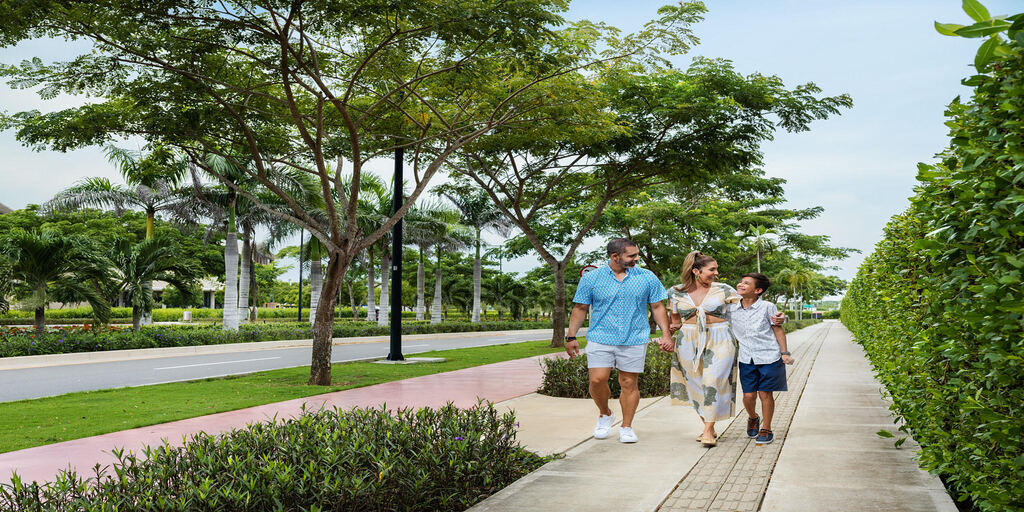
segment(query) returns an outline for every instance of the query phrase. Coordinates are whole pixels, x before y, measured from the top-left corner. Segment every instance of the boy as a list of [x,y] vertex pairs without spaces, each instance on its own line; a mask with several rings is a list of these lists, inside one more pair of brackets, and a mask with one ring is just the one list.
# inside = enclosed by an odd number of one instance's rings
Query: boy
[[[782,326],[771,325],[770,317],[777,313],[777,306],[759,298],[770,285],[769,279],[761,273],[750,273],[744,275],[736,287],[741,299],[740,303],[730,305],[729,313],[731,326],[739,342],[739,353],[738,358],[740,379],[743,391],[743,403],[748,415],[747,434],[758,444],[769,444],[775,439],[771,427],[775,404],[773,392],[787,391],[786,372],[784,364],[792,364],[794,360],[788,351],[785,332]],[[762,416],[756,415],[755,406],[758,396],[762,404]]]

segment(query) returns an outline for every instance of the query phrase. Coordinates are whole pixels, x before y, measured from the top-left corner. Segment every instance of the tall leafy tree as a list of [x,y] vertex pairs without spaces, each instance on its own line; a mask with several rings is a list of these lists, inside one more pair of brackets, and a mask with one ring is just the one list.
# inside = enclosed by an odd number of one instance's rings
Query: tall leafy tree
[[[567,316],[565,278],[570,264],[584,239],[592,233],[615,198],[670,185],[706,187],[725,175],[747,174],[761,165],[760,143],[771,139],[777,130],[805,131],[814,120],[827,118],[852,104],[848,96],[819,97],[820,89],[812,83],[787,89],[778,77],[738,74],[727,60],[696,58],[687,70],[632,65],[611,66],[592,79],[594,93],[589,110],[582,99],[552,113],[552,123],[538,123],[515,133],[503,129],[462,150],[463,160],[454,169],[463,187],[480,186],[523,234],[513,247],[534,249],[552,270],[555,287],[552,346],[562,346]],[[678,50],[687,48],[689,30],[676,34]]]
[[472,322],[476,323],[480,322],[481,303],[481,250],[482,240],[481,235],[484,230],[491,230],[507,237],[512,225],[509,219],[503,215],[501,211],[495,207],[487,193],[479,190],[469,192],[464,190],[459,193],[454,190],[448,191],[451,187],[442,187],[442,195],[452,203],[462,216],[461,223],[475,230],[473,242],[475,253],[473,276],[473,289]]
[[[604,55],[595,55],[596,40],[607,29],[582,22],[560,29],[566,0],[353,3],[338,1],[267,2],[248,0],[161,2],[125,2],[117,0],[73,0],[41,3],[31,10],[10,2],[0,4],[0,45],[43,36],[92,42],[92,50],[65,62],[48,64],[36,59],[0,70],[17,87],[38,86],[44,98],[64,92],[93,94],[104,98],[84,106],[49,113],[27,112],[0,117],[0,126],[15,126],[22,143],[62,150],[109,141],[118,136],[140,136],[157,145],[180,149],[204,166],[203,155],[213,153],[234,161],[290,208],[282,217],[308,231],[323,243],[329,255],[321,302],[332,306],[345,271],[355,257],[383,236],[413,205],[451,154],[498,127],[532,121],[542,106],[555,100],[535,86],[600,60],[609,60],[650,46],[651,37],[628,38]],[[394,153],[397,147],[419,157],[412,169],[413,187],[403,206],[374,232],[359,234],[357,204],[364,163]],[[329,224],[322,226],[303,204],[269,178],[265,169],[277,163],[303,170],[318,179]],[[333,309],[321,307],[315,322],[310,384],[329,385]],[[339,155],[349,162],[353,179],[348,190],[334,190],[342,169],[329,170],[327,162]],[[205,169],[220,178],[216,169]]]
[[74,235],[68,236],[50,230],[30,231],[15,229],[3,236],[0,250],[10,263],[11,285],[24,304],[35,310],[35,330],[41,334],[45,331],[45,311],[53,296],[74,297],[87,301],[92,307],[95,319],[102,324],[110,319],[110,308],[99,285],[107,279],[107,263],[96,247],[86,238]]

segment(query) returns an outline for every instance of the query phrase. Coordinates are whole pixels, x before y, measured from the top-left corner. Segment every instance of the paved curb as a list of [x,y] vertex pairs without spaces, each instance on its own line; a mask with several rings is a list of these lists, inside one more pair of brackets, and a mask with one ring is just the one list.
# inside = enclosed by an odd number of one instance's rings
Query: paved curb
[[[54,354],[0,358],[0,371],[66,365],[113,362],[193,355],[203,355],[290,348],[312,347],[312,339],[288,340],[177,347],[120,350],[63,354]],[[529,329],[531,330],[481,331],[403,335],[403,340],[412,341],[446,338],[461,338],[494,335],[533,334],[550,334],[551,329]],[[386,335],[378,336],[334,338],[333,345],[345,345],[388,342],[390,338]]]

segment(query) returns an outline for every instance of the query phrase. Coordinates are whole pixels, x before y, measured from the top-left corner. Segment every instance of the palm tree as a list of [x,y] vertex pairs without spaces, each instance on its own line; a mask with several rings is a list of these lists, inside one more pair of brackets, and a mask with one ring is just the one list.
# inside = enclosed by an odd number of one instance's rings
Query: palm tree
[[490,197],[480,189],[468,194],[463,193],[443,192],[443,196],[453,203],[463,216],[462,223],[472,228],[475,234],[473,241],[475,248],[475,256],[473,274],[473,292],[472,323],[479,323],[481,314],[481,282],[482,276],[481,253],[481,235],[483,230],[490,229],[507,236],[513,224],[494,205]]
[[[109,144],[105,149],[109,161],[116,164],[128,186],[113,185],[107,178],[88,178],[57,194],[40,209],[43,215],[53,211],[78,209],[84,207],[111,208],[118,214],[127,209],[142,210],[147,215],[145,239],[154,238],[154,221],[157,213],[179,208],[182,197],[176,188],[187,172],[187,161],[177,157],[167,149],[157,146],[147,152],[126,150]],[[152,322],[151,310],[146,310],[142,322],[148,324]]]
[[529,292],[527,288],[515,275],[500,273],[487,281],[484,287],[484,297],[492,304],[496,306],[499,321],[503,320],[503,311],[506,306],[516,321],[520,320],[527,305]]
[[417,287],[416,320],[423,320],[426,309],[425,302],[425,256],[429,251],[444,234],[448,230],[448,226],[458,221],[459,213],[438,203],[429,202],[414,206],[404,218],[403,223],[404,228],[403,239],[418,247]]
[[[286,210],[276,195],[266,193],[253,177],[221,156],[207,155],[200,166],[215,171],[221,180],[228,180],[230,185],[221,184],[213,185],[202,183],[193,166],[191,194],[172,210],[183,218],[199,216],[210,219],[213,226],[222,226],[225,237],[225,291],[223,325],[225,330],[237,331],[239,324],[248,320],[253,259],[253,246],[256,230],[260,227],[267,227],[271,233],[271,242],[275,241],[291,232],[288,224],[266,209],[259,207],[247,195],[257,196],[262,204]],[[278,185],[297,198],[315,203],[315,198],[311,198],[314,185],[308,176],[295,170],[272,167],[267,170]],[[242,232],[242,254],[239,262],[237,235]]]
[[[388,292],[386,272],[390,265],[390,256],[387,249],[390,241],[390,232],[376,243],[367,248],[367,265],[368,269],[367,284],[368,289],[367,300],[368,308],[366,321],[377,321],[379,325],[386,325],[388,321]],[[371,174],[364,174],[360,182],[360,193],[358,201],[358,226],[361,234],[365,235],[374,232],[391,216],[391,192],[380,178]],[[380,315],[377,316],[374,292],[375,281],[374,266],[374,251],[379,249],[382,253],[381,264],[381,300]]]
[[757,260],[757,272],[761,273],[761,267],[760,262],[762,255],[775,249],[775,245],[768,235],[775,235],[776,231],[761,225],[750,227],[750,230],[746,233],[746,237],[755,251]]
[[108,255],[112,283],[117,296],[124,294],[129,298],[132,309],[133,329],[139,330],[144,312],[152,310],[153,305],[152,282],[156,280],[164,281],[175,286],[183,293],[187,294],[194,282],[200,275],[200,271],[183,261],[176,246],[164,244],[157,239],[148,239],[134,244],[129,240],[121,238],[116,240]]
[[[798,290],[810,282],[814,278],[815,274],[811,271],[802,267],[796,268],[787,268],[778,273],[778,279],[786,283],[791,288],[787,298],[787,306],[791,297],[795,302],[798,296]],[[798,321],[802,316],[802,308],[797,307],[795,311]]]
[[437,324],[441,322],[443,317],[442,292],[442,271],[441,256],[444,251],[459,251],[469,246],[473,241],[472,228],[461,224],[449,224],[444,232],[434,243],[437,264],[435,270],[435,291],[431,309],[431,324]]
[[79,236],[66,236],[47,229],[41,232],[16,229],[5,236],[1,247],[10,265],[10,286],[25,298],[24,302],[35,309],[35,327],[38,334],[45,333],[45,310],[52,295],[73,296],[86,300],[93,307],[93,314],[98,323],[106,323],[110,316],[110,306],[103,296],[100,284],[107,279],[107,262],[92,245],[89,240]]

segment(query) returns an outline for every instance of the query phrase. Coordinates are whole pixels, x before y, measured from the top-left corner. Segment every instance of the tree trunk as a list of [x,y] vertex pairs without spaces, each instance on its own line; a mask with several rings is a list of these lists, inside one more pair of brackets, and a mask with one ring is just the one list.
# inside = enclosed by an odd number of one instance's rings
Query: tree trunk
[[424,318],[425,306],[425,272],[422,249],[421,248],[419,259],[417,274],[417,301],[415,310],[416,312],[416,320],[421,322]]
[[358,313],[356,301],[354,294],[353,286],[351,281],[346,280],[346,285],[348,292],[353,320],[358,320]]
[[554,270],[555,288],[555,293],[554,308],[552,312],[552,317],[553,329],[551,347],[564,347],[565,343],[565,330],[567,321],[566,306],[565,269],[564,264],[559,262]]
[[333,337],[334,309],[337,293],[351,260],[346,263],[341,260],[340,255],[333,253],[330,257],[326,274],[318,301],[320,306],[313,323],[313,334],[312,351],[309,384],[326,386],[331,384],[331,357]]
[[225,245],[225,294],[223,308],[223,329],[226,331],[237,331],[239,326],[237,314],[238,312],[238,302],[237,298],[238,288],[238,252],[236,235],[233,228],[229,228],[226,236]]
[[142,308],[137,306],[132,306],[132,323],[134,331],[139,331],[142,323],[143,317],[144,312]]
[[368,269],[368,289],[367,304],[368,308],[366,320],[372,322],[376,320],[376,308],[374,292],[375,278],[374,280],[373,252],[372,245],[368,250],[368,255],[369,259],[367,267]]
[[309,318],[310,324],[315,323],[321,299],[321,294],[323,287],[323,280],[322,263],[319,256],[310,258],[310,280],[311,300]]
[[251,263],[252,251],[250,235],[246,232],[243,236],[243,243],[240,264],[239,292],[237,306],[239,322],[241,324],[248,323],[249,317],[249,311],[248,307],[249,303]]
[[382,256],[381,275],[380,313],[378,315],[378,326],[382,327],[389,325],[390,288],[389,284],[390,268],[390,257],[388,249],[384,248]]
[[482,274],[480,252],[479,229],[477,233],[476,250],[476,256],[474,261],[473,274],[473,302],[471,323],[479,323],[481,319],[481,272]]
[[252,297],[252,309],[248,311],[248,318],[250,322],[255,322],[257,319],[259,307],[259,293],[258,284],[255,275],[255,266],[250,256],[249,273],[250,293],[250,297]]
[[438,263],[435,272],[435,289],[433,302],[431,306],[431,324],[441,324],[443,311],[441,296],[442,292],[442,277],[440,259],[440,251],[438,251]]
[[35,309],[35,327],[37,335],[41,335],[45,334],[45,305]]

